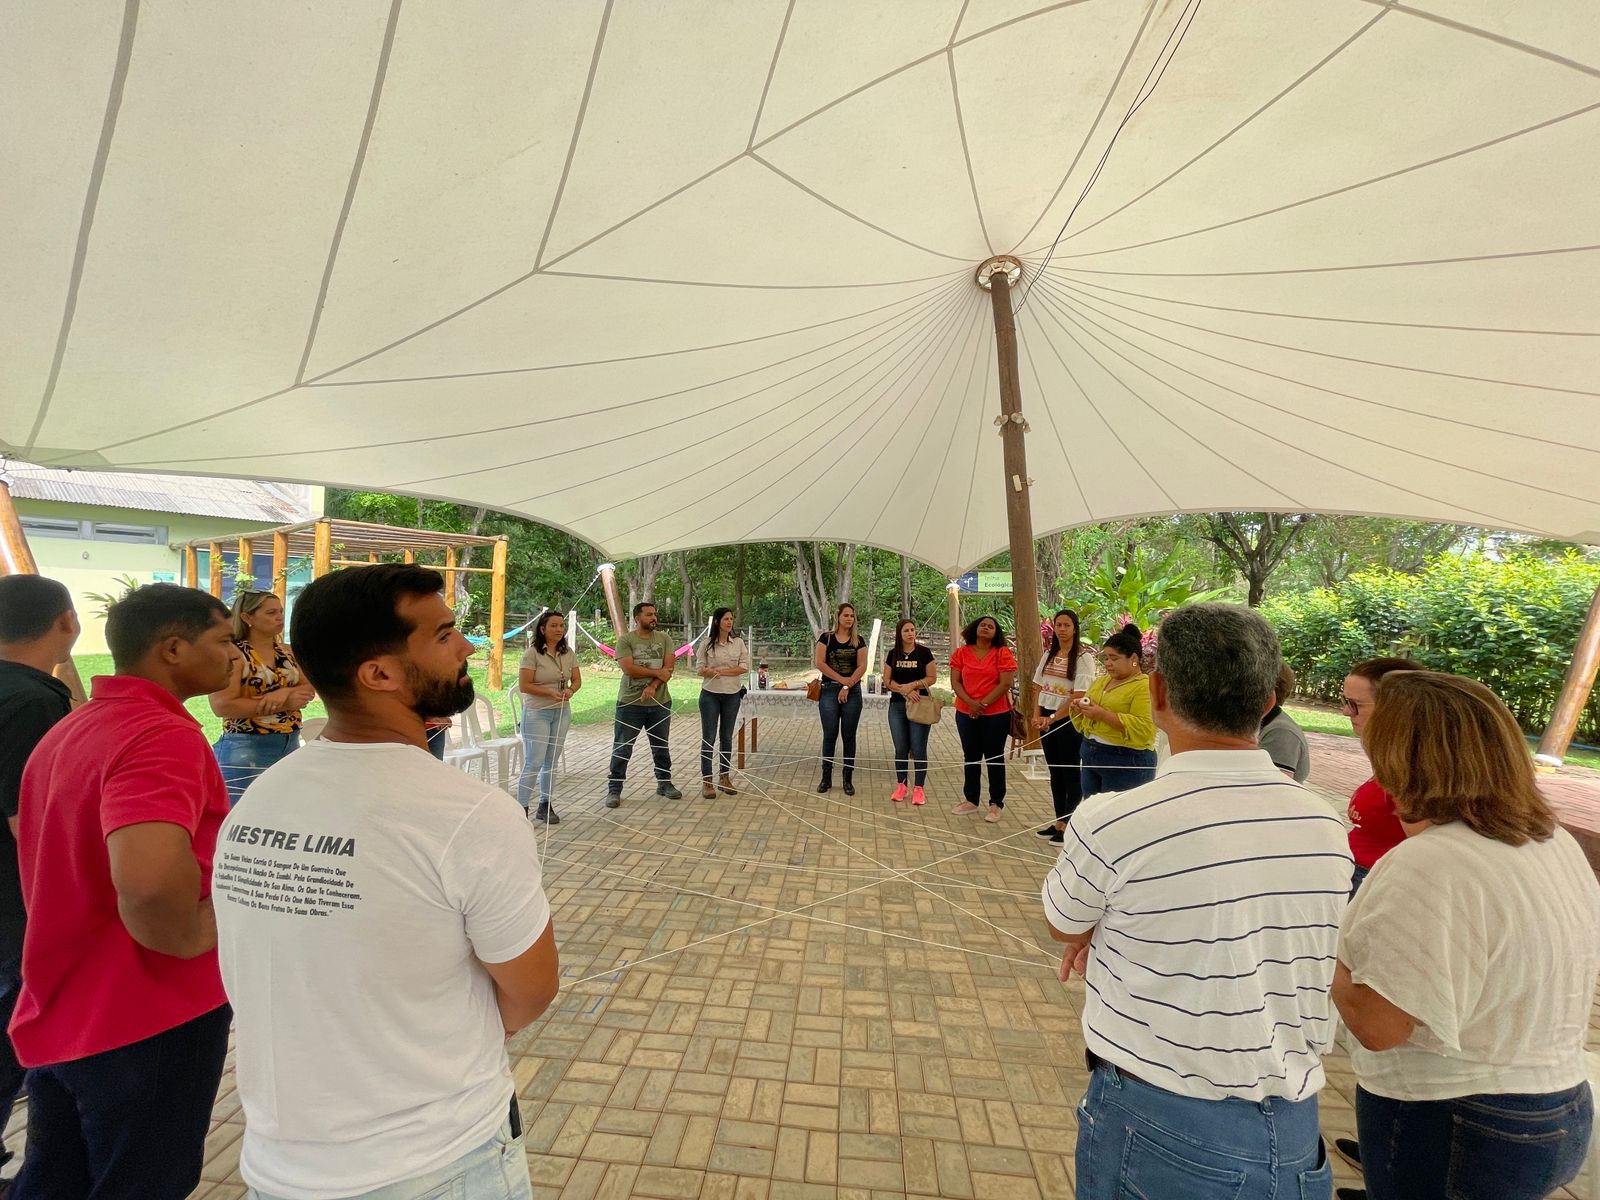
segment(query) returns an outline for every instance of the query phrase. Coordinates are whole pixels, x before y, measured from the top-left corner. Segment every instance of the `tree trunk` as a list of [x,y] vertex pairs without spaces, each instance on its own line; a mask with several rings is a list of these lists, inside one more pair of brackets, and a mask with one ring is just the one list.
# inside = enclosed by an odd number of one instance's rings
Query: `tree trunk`
[[[464,572],[458,571],[455,577],[455,593],[452,606],[456,613],[458,621],[464,625],[471,612],[471,596],[467,585],[470,575]],[[468,532],[472,535],[478,535],[487,513],[486,507],[479,507],[474,510]],[[468,546],[462,549],[458,561],[458,567],[466,567],[471,565],[476,547]]]
[[1035,556],[1036,574],[1041,594],[1053,609],[1061,603],[1060,577],[1063,563],[1062,536],[1058,533],[1035,541]]
[[910,560],[903,553],[900,557],[900,619],[910,618],[912,614],[911,575]]
[[1287,515],[1275,513],[1258,512],[1254,513],[1222,513],[1204,518],[1202,527],[1204,537],[1221,551],[1247,581],[1247,604],[1257,608],[1264,597],[1266,584],[1272,573],[1281,563],[1309,518],[1306,514]]
[[695,610],[696,602],[693,583],[690,574],[687,552],[681,552],[677,557],[678,570],[682,591],[682,616],[685,632],[685,642],[693,641],[700,627]]
[[858,547],[854,544],[839,544],[832,589],[819,543],[809,543],[809,552],[801,542],[790,542],[790,547],[795,563],[797,582],[805,612],[815,634],[833,628],[836,603],[848,599],[854,579],[854,569]]

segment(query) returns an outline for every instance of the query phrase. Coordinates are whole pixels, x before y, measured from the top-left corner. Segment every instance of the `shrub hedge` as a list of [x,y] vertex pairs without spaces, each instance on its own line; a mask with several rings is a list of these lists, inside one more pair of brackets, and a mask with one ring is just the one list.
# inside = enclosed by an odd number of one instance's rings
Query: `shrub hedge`
[[[1542,731],[1557,698],[1585,615],[1600,583],[1600,565],[1574,556],[1561,560],[1441,556],[1415,575],[1382,569],[1359,572],[1336,587],[1270,597],[1260,609],[1279,631],[1286,659],[1296,672],[1303,695],[1337,702],[1348,666],[1366,657],[1401,653],[1432,668],[1472,677],[1493,688],[1529,733]],[[1579,721],[1578,738],[1589,743],[1600,741],[1600,692],[1598,688]]]

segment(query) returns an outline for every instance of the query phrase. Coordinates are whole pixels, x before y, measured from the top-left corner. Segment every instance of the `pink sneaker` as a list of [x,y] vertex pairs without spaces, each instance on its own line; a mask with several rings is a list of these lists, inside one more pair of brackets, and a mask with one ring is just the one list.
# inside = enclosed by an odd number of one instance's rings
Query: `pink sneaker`
[[912,795],[912,804],[915,806],[923,806],[926,802],[926,798],[924,793],[924,789],[920,786],[916,786],[913,790]]
[[890,798],[892,802],[899,803],[905,799],[907,792],[907,787],[905,783],[901,782],[896,787],[892,793]]

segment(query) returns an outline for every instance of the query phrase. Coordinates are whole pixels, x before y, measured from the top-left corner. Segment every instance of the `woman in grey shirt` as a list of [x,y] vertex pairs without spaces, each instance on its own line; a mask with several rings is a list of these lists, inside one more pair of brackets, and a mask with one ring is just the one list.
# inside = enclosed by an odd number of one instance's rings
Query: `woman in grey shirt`
[[538,619],[531,645],[520,662],[519,685],[523,703],[522,734],[525,754],[523,771],[518,784],[518,801],[526,811],[530,809],[534,784],[537,780],[539,804],[532,818],[550,825],[560,824],[560,818],[551,805],[556,766],[571,723],[570,699],[582,685],[581,669],[565,637],[565,618],[559,613],[549,610]]
[[[702,729],[701,766],[703,798],[714,798],[718,791],[728,795],[737,795],[730,776],[731,747],[746,677],[750,668],[750,656],[743,640],[733,634],[734,616],[731,609],[722,606],[713,613],[704,647],[699,658],[702,683],[699,704]],[[718,768],[717,785],[713,785],[713,745],[717,750]]]

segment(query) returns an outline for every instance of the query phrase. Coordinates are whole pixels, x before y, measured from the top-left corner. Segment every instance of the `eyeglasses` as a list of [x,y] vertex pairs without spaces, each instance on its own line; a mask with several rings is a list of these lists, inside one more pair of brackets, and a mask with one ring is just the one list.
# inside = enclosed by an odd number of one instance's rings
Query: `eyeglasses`
[[1359,715],[1364,703],[1370,705],[1371,701],[1365,702],[1357,701],[1345,696],[1342,703],[1342,711],[1350,715]]

